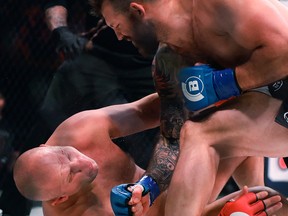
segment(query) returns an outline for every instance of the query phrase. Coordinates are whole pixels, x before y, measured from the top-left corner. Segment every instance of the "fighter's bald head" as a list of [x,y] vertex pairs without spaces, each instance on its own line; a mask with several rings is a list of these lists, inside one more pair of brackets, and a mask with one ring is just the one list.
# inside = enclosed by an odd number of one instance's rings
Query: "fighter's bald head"
[[14,168],[14,177],[15,183],[20,193],[25,197],[32,200],[45,201],[53,199],[58,195],[53,192],[56,190],[49,190],[46,184],[48,180],[48,175],[47,168],[48,170],[47,161],[51,153],[50,148],[44,147],[38,147],[27,151],[22,154],[16,161]]

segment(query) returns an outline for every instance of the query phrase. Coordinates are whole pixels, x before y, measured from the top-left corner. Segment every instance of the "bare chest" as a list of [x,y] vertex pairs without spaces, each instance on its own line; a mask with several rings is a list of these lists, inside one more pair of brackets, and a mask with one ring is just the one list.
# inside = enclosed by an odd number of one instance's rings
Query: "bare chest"
[[195,55],[201,57],[198,59],[210,63],[215,63],[224,67],[234,67],[243,63],[250,57],[252,51],[245,48],[228,33],[224,31],[213,22],[213,20],[208,21],[201,21],[201,23],[195,21],[193,24],[193,30],[190,37],[192,38],[190,48],[194,47],[194,49],[190,49],[191,54],[193,55],[193,50],[195,50]]

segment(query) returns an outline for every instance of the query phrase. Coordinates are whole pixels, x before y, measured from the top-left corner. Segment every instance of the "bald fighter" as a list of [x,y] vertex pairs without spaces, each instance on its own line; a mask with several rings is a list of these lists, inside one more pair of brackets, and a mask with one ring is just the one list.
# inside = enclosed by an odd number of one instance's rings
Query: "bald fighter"
[[[108,107],[102,109],[82,112],[71,117],[62,123],[55,131],[45,144],[24,153],[18,158],[14,168],[14,179],[20,192],[29,199],[42,201],[44,216],[68,216],[114,215],[110,205],[110,191],[113,186],[126,182],[134,182],[143,175],[144,171],[135,164],[131,157],[122,151],[112,142],[111,138],[117,137],[158,126],[159,122],[159,97],[154,94],[133,103]],[[218,213],[225,203],[232,198],[236,199],[232,206],[225,206],[224,211],[229,212],[242,206],[250,207],[251,212],[256,212],[264,208],[265,202],[267,215],[271,215],[281,208],[280,196],[271,196],[276,193],[268,188],[254,188],[255,193],[248,193],[245,187],[242,193],[237,192],[206,206],[203,215],[212,216]],[[249,162],[252,158],[238,158],[240,159],[227,160],[221,166],[218,177],[219,183],[233,168],[239,171],[247,170]],[[163,193],[149,210],[147,215],[159,216],[164,215],[164,207],[167,193]],[[249,183],[261,182],[257,176],[251,176]],[[256,199],[263,199],[263,202]]]
[[[131,157],[122,151],[111,139],[117,137],[154,127],[159,126],[159,119],[158,96],[155,94],[142,99],[142,100],[129,104],[113,106],[93,111],[85,111],[75,115],[66,120],[58,127],[45,144],[24,153],[18,158],[14,168],[14,177],[17,187],[22,194],[29,199],[42,201],[44,216],[84,216],[99,215],[103,216],[114,215],[110,205],[110,192],[113,186],[126,182],[133,182],[140,178],[143,174],[144,170],[137,166]],[[148,214],[157,215],[162,215],[161,208],[153,210]]]

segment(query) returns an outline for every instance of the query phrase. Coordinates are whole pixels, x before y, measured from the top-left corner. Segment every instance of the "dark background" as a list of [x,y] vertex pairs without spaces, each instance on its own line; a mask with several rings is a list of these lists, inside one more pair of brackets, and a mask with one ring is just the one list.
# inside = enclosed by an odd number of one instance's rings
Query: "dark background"
[[0,89],[3,93],[6,99],[6,106],[4,110],[4,117],[9,124],[10,130],[14,137],[13,146],[17,149],[23,146],[31,130],[32,126],[37,120],[37,111],[44,97],[52,77],[62,60],[56,54],[52,45],[49,31],[44,21],[44,14],[41,5],[38,1],[23,1],[9,0],[5,1],[1,0],[0,13],[0,24],[1,28],[0,41]]

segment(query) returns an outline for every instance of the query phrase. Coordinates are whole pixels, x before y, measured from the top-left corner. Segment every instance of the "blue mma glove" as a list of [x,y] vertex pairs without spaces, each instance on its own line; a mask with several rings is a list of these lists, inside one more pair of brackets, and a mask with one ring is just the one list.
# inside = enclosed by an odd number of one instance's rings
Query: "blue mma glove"
[[178,75],[179,82],[181,86],[182,93],[185,101],[186,108],[191,111],[198,111],[204,108],[215,106],[220,102],[228,99],[234,96],[239,96],[241,92],[235,77],[235,73],[233,69],[216,70],[212,68],[207,65],[196,65],[198,66],[189,67],[181,69]]
[[131,186],[138,184],[142,185],[144,189],[142,193],[142,196],[144,196],[150,192],[150,206],[152,205],[155,199],[159,196],[160,192],[159,186],[158,185],[154,179],[153,179],[149,176],[143,176],[139,181],[134,184],[122,184],[114,187],[112,190],[110,194],[110,199],[111,205],[115,215],[118,216],[128,216],[132,215],[131,208],[128,204],[129,200],[131,199],[132,193],[127,189]]
[[131,198],[132,194],[128,189],[129,186],[131,186],[131,184],[122,184],[112,188],[110,195],[110,200],[113,211],[116,216],[128,216],[132,215],[131,208],[128,204],[128,203]]

